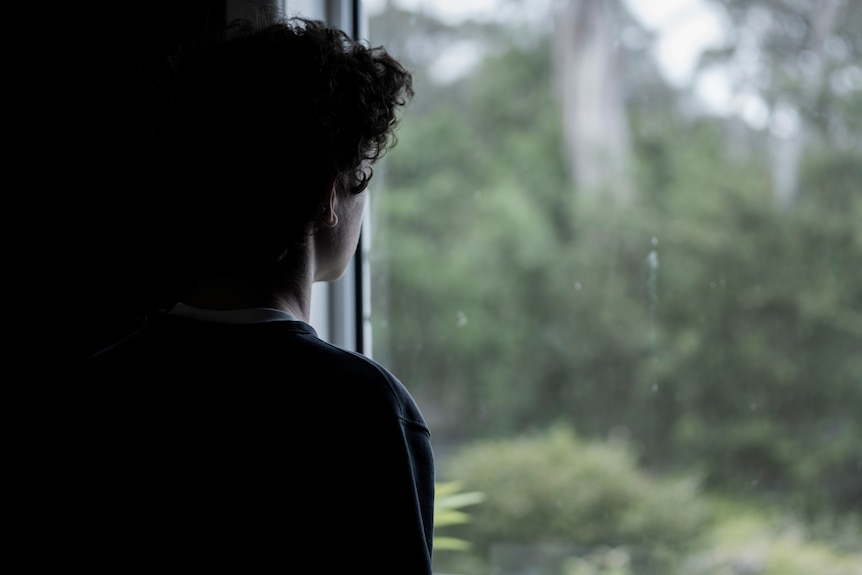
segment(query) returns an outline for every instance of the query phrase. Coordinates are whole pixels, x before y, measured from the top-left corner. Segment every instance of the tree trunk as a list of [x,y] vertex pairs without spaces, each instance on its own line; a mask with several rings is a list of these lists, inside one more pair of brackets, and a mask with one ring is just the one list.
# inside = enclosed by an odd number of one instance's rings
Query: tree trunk
[[[825,45],[834,28],[837,16],[843,0],[819,0],[811,10],[810,27],[804,51],[813,54],[809,64],[801,69],[804,79],[801,107],[813,106],[822,87],[824,76]],[[798,190],[798,165],[804,153],[808,127],[805,115],[800,113],[798,126],[790,133],[783,136],[779,135],[774,145],[773,176],[775,199],[779,206],[785,207],[794,203]]]
[[573,182],[580,193],[610,193],[619,202],[629,202],[634,196],[634,188],[628,174],[630,155],[630,137],[620,81],[621,75],[617,48],[618,40],[616,21],[607,0],[568,0],[561,7],[555,21],[554,53],[557,93],[562,112],[564,154]]

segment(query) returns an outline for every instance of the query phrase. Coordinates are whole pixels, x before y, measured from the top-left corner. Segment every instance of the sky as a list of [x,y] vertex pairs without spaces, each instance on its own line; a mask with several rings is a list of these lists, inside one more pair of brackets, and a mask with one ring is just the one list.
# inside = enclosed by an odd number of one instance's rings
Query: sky
[[[679,87],[690,85],[709,108],[720,113],[727,113],[733,109],[755,124],[763,113],[755,99],[747,100],[731,94],[729,79],[724,71],[715,70],[695,76],[695,67],[700,53],[707,48],[722,45],[727,24],[722,13],[712,4],[704,0],[623,0],[631,13],[656,35],[656,42],[652,49],[660,68],[668,81]],[[453,24],[469,18],[481,19],[493,17],[500,0],[394,0],[405,8],[430,12]],[[439,58],[437,74],[440,79],[453,78],[472,66],[480,56],[474,48],[465,43]],[[543,13],[554,0],[523,0],[536,6],[536,13]],[[365,4],[371,13],[381,8],[386,0],[365,0]]]
[[[700,50],[721,41],[723,37],[723,23],[720,15],[709,3],[702,0],[623,0],[629,9],[646,27],[659,34],[659,41],[655,48],[658,60],[669,80],[677,84],[684,83],[689,79]],[[425,10],[441,17],[446,21],[454,23],[470,18],[481,19],[495,13],[495,8],[499,5],[499,0],[395,0],[399,5],[415,10]],[[553,0],[525,0],[525,3],[536,4],[536,13],[544,12]],[[384,0],[365,0],[365,4],[372,13],[384,5]]]

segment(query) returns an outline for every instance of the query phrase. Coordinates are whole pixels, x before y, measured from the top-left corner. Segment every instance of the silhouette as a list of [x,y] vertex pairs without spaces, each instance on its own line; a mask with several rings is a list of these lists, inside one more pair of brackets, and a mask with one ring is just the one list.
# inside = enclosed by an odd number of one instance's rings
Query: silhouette
[[153,171],[143,176],[149,185],[147,270],[157,270],[159,289],[142,327],[83,361],[70,386],[67,429],[77,561],[81,573],[264,573],[281,572],[431,574],[434,468],[429,431],[413,398],[395,375],[371,359],[324,342],[308,323],[313,283],[340,279],[356,249],[374,164],[394,145],[399,111],[413,95],[411,74],[381,47],[372,47],[318,21],[261,18],[231,22],[218,37],[184,46],[153,80],[149,125]]

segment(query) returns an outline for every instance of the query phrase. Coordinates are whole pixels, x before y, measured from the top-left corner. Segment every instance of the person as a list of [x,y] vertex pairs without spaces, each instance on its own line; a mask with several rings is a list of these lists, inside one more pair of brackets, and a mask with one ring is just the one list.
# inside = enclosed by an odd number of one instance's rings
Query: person
[[319,21],[297,18],[235,21],[217,39],[188,47],[171,59],[169,73],[155,84],[160,103],[152,132],[154,156],[159,158],[153,227],[160,234],[177,304],[153,311],[139,329],[87,359],[75,372],[68,408],[79,571],[85,573],[272,573],[276,572],[430,574],[433,536],[434,462],[429,430],[413,397],[398,378],[374,360],[323,341],[309,324],[312,284],[340,279],[356,249],[374,165],[395,144],[399,113],[413,95],[411,74],[382,47],[373,47]]

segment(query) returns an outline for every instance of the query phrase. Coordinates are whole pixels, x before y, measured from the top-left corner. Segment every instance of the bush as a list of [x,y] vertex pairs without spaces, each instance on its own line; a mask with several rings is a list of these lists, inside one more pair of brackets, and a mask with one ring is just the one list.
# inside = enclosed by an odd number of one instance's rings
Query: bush
[[[692,554],[685,563],[682,572],[688,575],[724,575],[730,573],[757,573],[761,575],[855,575],[862,572],[862,548],[857,542],[856,549],[842,549],[830,543],[813,539],[807,534],[802,524],[795,520],[784,518],[773,519],[764,514],[741,513],[722,520],[710,536],[703,550]],[[833,533],[831,539],[840,539],[840,533]]]
[[[699,498],[698,481],[692,477],[657,479],[638,469],[634,456],[626,444],[618,441],[584,441],[570,428],[560,425],[544,433],[510,440],[481,441],[463,448],[447,464],[447,472],[464,484],[485,494],[484,502],[472,510],[472,522],[462,527],[462,537],[472,542],[483,561],[521,548],[520,554],[544,554],[543,567],[550,569],[547,573],[560,573],[550,563],[561,565],[573,556],[606,555],[605,549],[616,549],[630,556],[633,565],[650,566],[666,573],[674,557],[690,548],[705,531],[708,509]],[[508,555],[506,563],[515,561]]]

